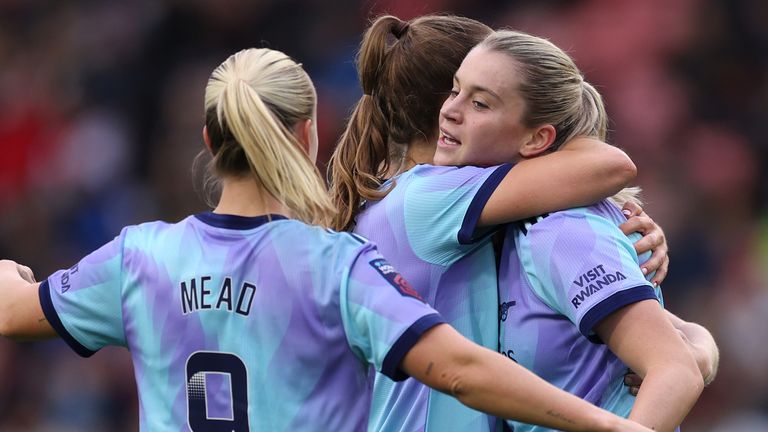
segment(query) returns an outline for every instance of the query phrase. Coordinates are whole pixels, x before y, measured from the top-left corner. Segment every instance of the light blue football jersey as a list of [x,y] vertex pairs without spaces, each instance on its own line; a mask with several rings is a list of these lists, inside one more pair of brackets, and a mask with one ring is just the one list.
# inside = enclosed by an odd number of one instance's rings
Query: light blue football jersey
[[[626,237],[617,227],[626,220],[620,210],[605,199],[592,206],[561,211],[508,227],[499,270],[501,346],[502,353],[554,385],[618,415],[628,417],[635,400],[622,381],[628,367],[602,343],[593,331],[597,323],[620,308],[642,300],[657,299],[663,304],[660,288],[655,289],[642,273],[633,244],[641,235],[635,234]],[[512,422],[507,423],[516,432],[551,430],[542,427]]]
[[393,379],[406,379],[398,365],[423,332],[444,320],[419,298],[396,270],[377,251],[374,245],[350,234],[334,232],[277,216],[247,217],[203,213],[174,224],[155,222],[125,228],[118,237],[69,269],[56,272],[40,285],[40,299],[47,319],[76,352],[86,357],[106,345],[126,346],[131,352],[140,401],[141,431],[357,431],[366,428],[370,397],[370,365]]
[[[477,230],[477,222],[487,200],[510,169],[510,165],[489,168],[418,165],[394,179],[395,187],[380,201],[368,203],[357,219],[355,232],[371,239],[411,283],[421,296],[441,314],[446,321],[463,335],[474,342],[493,350],[498,350],[498,300],[496,262],[490,238],[490,230]],[[375,375],[369,431],[483,431],[494,430],[495,419],[465,406],[452,397],[434,390],[414,380],[395,382],[380,373]],[[381,188],[390,188],[393,181],[388,181]]]

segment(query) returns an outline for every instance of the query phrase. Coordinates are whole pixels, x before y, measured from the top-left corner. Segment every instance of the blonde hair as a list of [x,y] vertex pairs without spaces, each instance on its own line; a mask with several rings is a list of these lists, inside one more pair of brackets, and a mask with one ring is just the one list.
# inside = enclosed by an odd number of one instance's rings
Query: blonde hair
[[[579,136],[590,136],[606,141],[608,119],[603,100],[600,94],[589,82],[585,81],[580,71],[571,57],[561,49],[546,39],[521,32],[509,30],[500,30],[494,32],[478,45],[478,49],[483,49],[508,55],[516,65],[514,72],[520,74],[520,85],[518,90],[525,103],[525,111],[522,121],[525,126],[532,127],[550,123],[556,130],[556,138],[548,150],[555,151],[565,143]],[[632,187],[623,190],[610,199],[621,207],[628,201],[632,201],[640,205],[639,187]]]
[[289,209],[292,217],[307,223],[328,226],[335,211],[318,169],[298,143],[291,130],[300,120],[315,120],[316,94],[312,82],[302,67],[285,54],[276,50],[251,48],[235,53],[214,70],[206,86],[205,95],[206,123],[214,156],[212,165],[217,175],[253,175],[267,191]]
[[618,207],[621,208],[628,202],[632,202],[639,206],[643,206],[641,194],[642,191],[640,187],[628,187],[623,189],[613,196],[608,199]]

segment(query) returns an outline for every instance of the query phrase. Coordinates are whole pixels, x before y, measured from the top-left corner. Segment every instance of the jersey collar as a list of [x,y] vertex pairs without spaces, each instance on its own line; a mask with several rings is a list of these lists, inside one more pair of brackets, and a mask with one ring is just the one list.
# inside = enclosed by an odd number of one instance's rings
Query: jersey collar
[[211,212],[205,212],[194,215],[197,219],[206,224],[215,227],[220,228],[240,230],[247,230],[255,228],[272,221],[287,219],[284,215],[272,214],[250,217],[235,215],[223,214],[219,214]]

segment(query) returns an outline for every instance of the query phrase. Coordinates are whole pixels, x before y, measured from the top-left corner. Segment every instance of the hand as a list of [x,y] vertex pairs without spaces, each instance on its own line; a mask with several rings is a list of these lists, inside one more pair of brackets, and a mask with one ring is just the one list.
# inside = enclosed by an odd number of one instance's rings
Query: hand
[[32,270],[28,267],[19,264],[11,260],[0,260],[0,272],[4,274],[7,277],[15,278],[16,276],[21,277],[25,281],[31,283],[36,283]]
[[36,283],[37,281],[35,279],[33,271],[28,267],[17,263],[16,266],[17,271],[22,278],[23,279],[27,282],[32,283]]
[[631,395],[636,396],[638,393],[643,380],[639,375],[630,370],[624,375],[624,385],[628,387],[628,390]]
[[626,236],[634,232],[642,233],[643,237],[634,244],[635,249],[638,255],[649,251],[653,251],[651,257],[641,265],[644,274],[648,274],[656,272],[651,282],[657,286],[667,277],[669,265],[668,245],[662,228],[651,219],[643,210],[640,206],[632,202],[627,202],[624,206],[622,212],[627,216],[628,220],[619,227]]

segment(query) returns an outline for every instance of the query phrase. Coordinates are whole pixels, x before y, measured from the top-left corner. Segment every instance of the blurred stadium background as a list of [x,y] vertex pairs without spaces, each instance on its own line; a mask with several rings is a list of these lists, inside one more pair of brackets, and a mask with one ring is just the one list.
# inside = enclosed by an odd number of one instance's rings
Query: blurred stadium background
[[[723,353],[719,379],[706,391],[684,425],[686,431],[768,431],[768,205],[768,3],[763,0],[466,0],[379,0],[366,2],[353,0],[166,0],[74,1],[0,0],[0,256],[30,265],[40,278],[69,265],[116,235],[122,226],[150,219],[174,220],[206,208],[195,191],[189,165],[201,147],[202,93],[209,72],[235,50],[252,46],[279,48],[303,63],[318,87],[322,167],[359,92],[353,61],[359,38],[369,18],[384,11],[406,18],[437,11],[448,11],[481,20],[494,27],[510,26],[549,38],[572,54],[587,77],[604,94],[611,119],[611,141],[626,150],[637,163],[649,213],[665,228],[671,247],[671,274],[664,285],[668,307],[686,319],[703,323],[715,334]],[[137,431],[137,402],[128,352],[121,349],[106,349],[87,360],[80,359],[60,341],[19,344],[0,339],[0,431]]]

